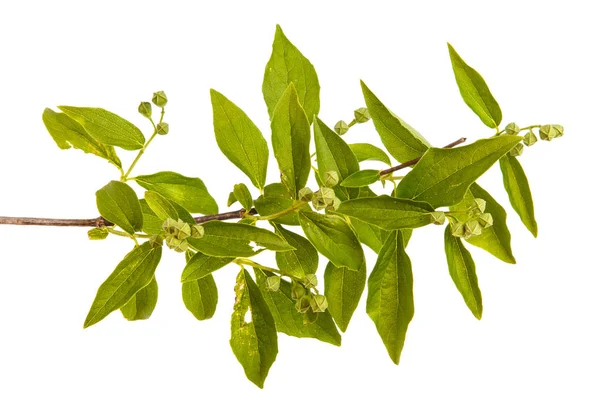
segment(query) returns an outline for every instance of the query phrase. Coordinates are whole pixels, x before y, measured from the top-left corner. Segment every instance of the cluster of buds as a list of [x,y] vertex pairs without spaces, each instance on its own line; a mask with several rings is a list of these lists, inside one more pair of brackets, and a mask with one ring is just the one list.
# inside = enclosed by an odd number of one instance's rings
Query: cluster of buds
[[491,214],[485,212],[486,205],[486,201],[476,197],[471,203],[468,210],[466,211],[467,219],[464,221],[460,221],[454,217],[451,221],[451,231],[453,236],[460,237],[466,239],[471,238],[469,237],[480,235],[484,229],[493,226],[493,218]]
[[296,301],[295,307],[298,312],[304,314],[304,323],[309,324],[315,322],[318,317],[318,313],[323,312],[327,309],[328,303],[325,296],[317,293],[313,293],[319,283],[315,274],[308,274],[300,281],[292,279],[291,294],[292,299]]
[[341,201],[336,195],[332,187],[336,186],[339,182],[339,174],[335,171],[328,171],[325,175],[323,186],[318,191],[314,192],[311,189],[307,187],[300,189],[298,193],[298,199],[305,202],[311,202],[315,210],[337,210],[341,202]]
[[[528,130],[528,132],[524,135],[522,143],[518,143],[510,152],[510,156],[519,156],[523,153],[524,145],[528,147],[532,146],[539,140],[531,128],[521,129],[516,123],[512,122],[507,125],[503,131],[508,135],[518,135],[521,131]],[[562,125],[554,124],[547,124],[539,127],[539,136],[542,140],[549,141],[562,136],[564,132],[564,129]]]
[[163,232],[160,236],[156,236],[152,241],[161,243],[163,239],[167,246],[177,252],[185,252],[188,248],[188,238],[201,238],[204,234],[204,230],[203,226],[198,224],[192,225],[185,222],[180,219],[176,220],[168,217],[164,222],[162,228]]
[[354,119],[349,123],[344,122],[346,121],[341,120],[337,122],[334,126],[335,132],[339,135],[344,135],[349,129],[352,125],[359,123],[364,123],[370,120],[371,116],[367,108],[363,107],[354,110]]
[[[168,101],[167,97],[164,91],[160,91],[153,93],[152,102],[156,106],[161,108],[164,114],[164,108]],[[138,107],[138,112],[145,117],[152,121],[152,104],[149,102],[141,102]],[[155,128],[157,134],[164,135],[168,134],[169,130],[169,126],[168,123],[162,121],[162,114],[161,116],[161,121],[157,124]]]

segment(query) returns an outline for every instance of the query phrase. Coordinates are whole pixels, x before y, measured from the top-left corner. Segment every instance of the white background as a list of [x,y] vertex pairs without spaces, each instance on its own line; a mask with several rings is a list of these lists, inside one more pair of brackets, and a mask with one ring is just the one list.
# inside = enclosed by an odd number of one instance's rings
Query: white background
[[[408,249],[413,263],[416,306],[399,367],[392,364],[365,309],[364,297],[339,348],[312,340],[280,336],[280,352],[262,391],[248,381],[228,346],[235,268],[227,267],[215,274],[221,299],[214,319],[198,323],[181,303],[179,279],[184,257],[166,251],[157,274],[160,290],[159,303],[150,321],[130,323],[116,313],[86,331],[81,326],[98,287],[132,245],[124,238],[91,243],[82,228],[0,227],[0,401],[228,400],[242,397],[248,400],[377,399],[415,401],[473,401],[600,401],[600,278],[597,192],[600,31],[592,2],[400,2],[219,2],[7,1],[1,3],[0,46],[1,180],[0,215],[96,218],[94,192],[118,174],[104,161],[75,150],[59,151],[41,122],[42,109],[62,104],[105,107],[131,120],[148,133],[151,127],[136,111],[139,101],[149,99],[153,91],[165,90],[169,98],[167,116],[172,132],[153,143],[133,174],[170,170],[202,178],[223,209],[233,184],[248,180],[221,155],[214,138],[208,88],[216,88],[243,108],[269,138],[268,116],[261,92],[264,67],[269,57],[276,22],[316,67],[321,84],[321,118],[331,125],[363,104],[359,83],[361,77],[389,107],[439,147],[465,135],[470,141],[493,134],[463,103],[456,88],[446,48],[446,40],[485,77],[508,122],[522,124],[559,123],[565,126],[565,136],[551,143],[539,143],[520,157],[533,191],[540,234],[534,240],[509,207],[497,165],[480,182],[508,209],[517,266],[507,265],[472,247],[484,301],[483,320],[474,319],[450,280],[443,251],[443,229],[431,226],[416,232]],[[371,123],[353,128],[346,138],[351,142],[379,142]],[[269,167],[269,181],[278,180],[274,160]],[[125,166],[134,154],[122,152]],[[368,250],[371,267],[376,256]]]

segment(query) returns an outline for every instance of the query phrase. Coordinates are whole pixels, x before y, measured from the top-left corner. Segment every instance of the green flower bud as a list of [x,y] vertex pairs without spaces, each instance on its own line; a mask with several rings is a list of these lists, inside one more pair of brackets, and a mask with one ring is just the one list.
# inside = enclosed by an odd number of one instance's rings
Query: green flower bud
[[187,250],[188,246],[187,240],[183,240],[179,239],[174,236],[168,236],[166,239],[166,245],[170,248],[177,252],[184,252]]
[[164,91],[160,91],[153,93],[152,102],[153,103],[157,106],[162,108],[166,105],[168,100],[166,95]]
[[326,208],[327,206],[327,205],[324,200],[320,197],[314,197],[312,201],[313,208],[318,211]]
[[272,292],[276,292],[279,290],[280,286],[280,282],[281,278],[276,275],[272,275],[274,276],[269,276],[266,281],[266,288],[267,290]]
[[204,236],[205,230],[203,226],[199,224],[198,224],[191,226],[191,237],[194,238],[198,239],[203,237]]
[[165,135],[168,134],[169,130],[169,126],[168,123],[164,122],[159,122],[156,127],[157,133],[161,135]]
[[512,122],[514,123],[509,123],[505,128],[505,133],[509,135],[516,135],[520,132],[520,128],[519,127],[516,123]]
[[367,108],[363,107],[362,107],[360,108],[359,108],[354,111],[355,121],[358,123],[364,123],[370,120],[371,117],[369,112]]
[[162,228],[165,233],[170,235],[174,235],[176,230],[178,226],[178,221],[171,218],[167,218],[163,223]]
[[523,141],[524,144],[529,147],[536,143],[538,140],[534,133],[530,130],[527,134],[525,134]]
[[108,235],[109,233],[107,228],[103,227],[101,228],[94,228],[88,231],[88,236],[89,240],[101,240],[105,239]]
[[317,286],[318,284],[318,279],[316,275],[314,274],[307,274],[303,279],[303,283],[306,288],[313,288]]
[[325,208],[329,206],[333,206],[336,197],[333,189],[326,187],[321,187],[319,191],[316,192],[312,202],[313,205],[316,210],[320,210]]
[[341,200],[336,196],[335,196],[331,205],[326,208],[329,210],[334,210],[334,211],[338,209],[341,204]]
[[339,183],[339,175],[337,171],[329,171],[325,173],[324,186],[327,187],[331,188],[335,186]]
[[475,198],[470,204],[470,208],[473,209],[479,213],[481,213],[485,212],[486,206],[486,201],[483,199],[479,198]]
[[151,246],[151,247],[155,248],[162,247],[163,245],[164,240],[162,236],[158,235],[154,235],[150,237],[149,242]]
[[298,282],[294,280],[292,280],[291,292],[291,296],[293,300],[298,300],[305,295],[306,291],[306,290],[303,285]]
[[347,123],[342,120],[341,120],[337,122],[334,127],[335,132],[339,135],[342,135],[346,133],[349,129],[349,127]]
[[191,236],[191,228],[189,224],[187,223],[183,223],[178,229],[176,234],[177,238],[182,240],[187,238]]
[[303,322],[304,325],[309,325],[315,322],[318,318],[318,313],[314,312],[311,308],[304,313]]
[[298,197],[300,201],[311,202],[314,196],[314,193],[310,188],[306,187],[303,188],[298,191]]
[[555,130],[556,130],[557,134],[556,133],[556,138],[562,137],[564,133],[564,129],[562,125],[556,125],[558,124],[552,125]]
[[432,223],[438,225],[442,225],[445,223],[446,219],[445,213],[441,211],[436,211],[432,213],[431,212],[432,222]]
[[152,115],[152,106],[150,102],[141,102],[139,106],[138,107],[138,112],[142,115],[148,118],[150,118]]
[[456,237],[463,237],[465,234],[465,225],[462,223],[455,223],[451,224],[451,234]]
[[546,124],[548,125],[543,125],[539,130],[540,138],[543,140],[550,141],[555,138],[562,136],[564,132],[564,128],[560,125],[554,125]]
[[487,228],[492,226],[493,224],[493,216],[489,213],[484,213],[478,217],[478,221],[483,228]]
[[477,236],[481,234],[482,232],[482,228],[478,220],[476,219],[472,219],[468,221],[467,221],[464,226],[465,227],[464,232],[464,238],[467,239],[472,236]]
[[524,147],[523,143],[522,142],[518,142],[509,152],[511,156],[519,156],[523,153]]
[[310,309],[311,302],[311,298],[309,295],[305,295],[298,299],[295,306],[297,311],[301,313],[304,313]]
[[316,296],[315,294],[311,300],[310,306],[311,304],[311,309],[316,313],[320,312],[324,312],[327,308],[328,307],[328,303],[326,297],[323,295],[317,294]]

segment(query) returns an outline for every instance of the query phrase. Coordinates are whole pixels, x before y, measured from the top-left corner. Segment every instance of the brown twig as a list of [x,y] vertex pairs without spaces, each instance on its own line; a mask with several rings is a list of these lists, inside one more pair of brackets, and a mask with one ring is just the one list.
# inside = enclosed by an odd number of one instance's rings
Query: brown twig
[[[113,226],[113,223],[101,217],[89,219],[63,219],[41,218],[19,217],[4,217],[0,216],[0,225],[27,225],[44,226],[73,227],[96,227]],[[201,223],[213,220],[218,220],[241,219],[247,214],[254,215],[258,212],[253,207],[249,212],[242,208],[240,210],[210,215],[200,216],[194,218],[197,223]],[[416,164],[422,158],[419,157],[414,159],[393,167],[380,171],[380,175],[383,176]],[[463,137],[443,147],[450,148],[465,142],[466,138]]]
[[[396,166],[381,171],[378,173],[382,176],[389,174],[407,167],[415,165],[421,158],[422,157],[418,157],[416,158],[408,161]],[[463,137],[443,147],[444,148],[452,148],[466,141],[466,138]]]

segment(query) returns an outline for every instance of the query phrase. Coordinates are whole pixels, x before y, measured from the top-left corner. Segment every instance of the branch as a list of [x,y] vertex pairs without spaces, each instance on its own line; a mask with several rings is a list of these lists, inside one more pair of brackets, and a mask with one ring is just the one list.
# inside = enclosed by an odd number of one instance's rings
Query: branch
[[[89,219],[63,219],[41,218],[17,217],[4,217],[0,216],[0,225],[28,225],[43,226],[72,227],[96,227],[113,226],[113,223],[101,217]],[[253,207],[249,212],[242,208],[240,210],[211,215],[200,216],[194,218],[197,223],[201,223],[213,220],[219,220],[242,219],[246,214],[254,215],[258,212]],[[393,167],[380,171],[380,175],[383,176],[416,164],[422,158],[419,157],[414,159]],[[451,148],[465,142],[466,138],[463,137],[443,147],[444,148]]]
[[[423,157],[421,156],[414,159],[408,161],[396,166],[380,171],[380,175],[383,176],[405,168],[414,165]],[[452,148],[466,141],[466,137],[463,137],[443,147],[444,148]]]

